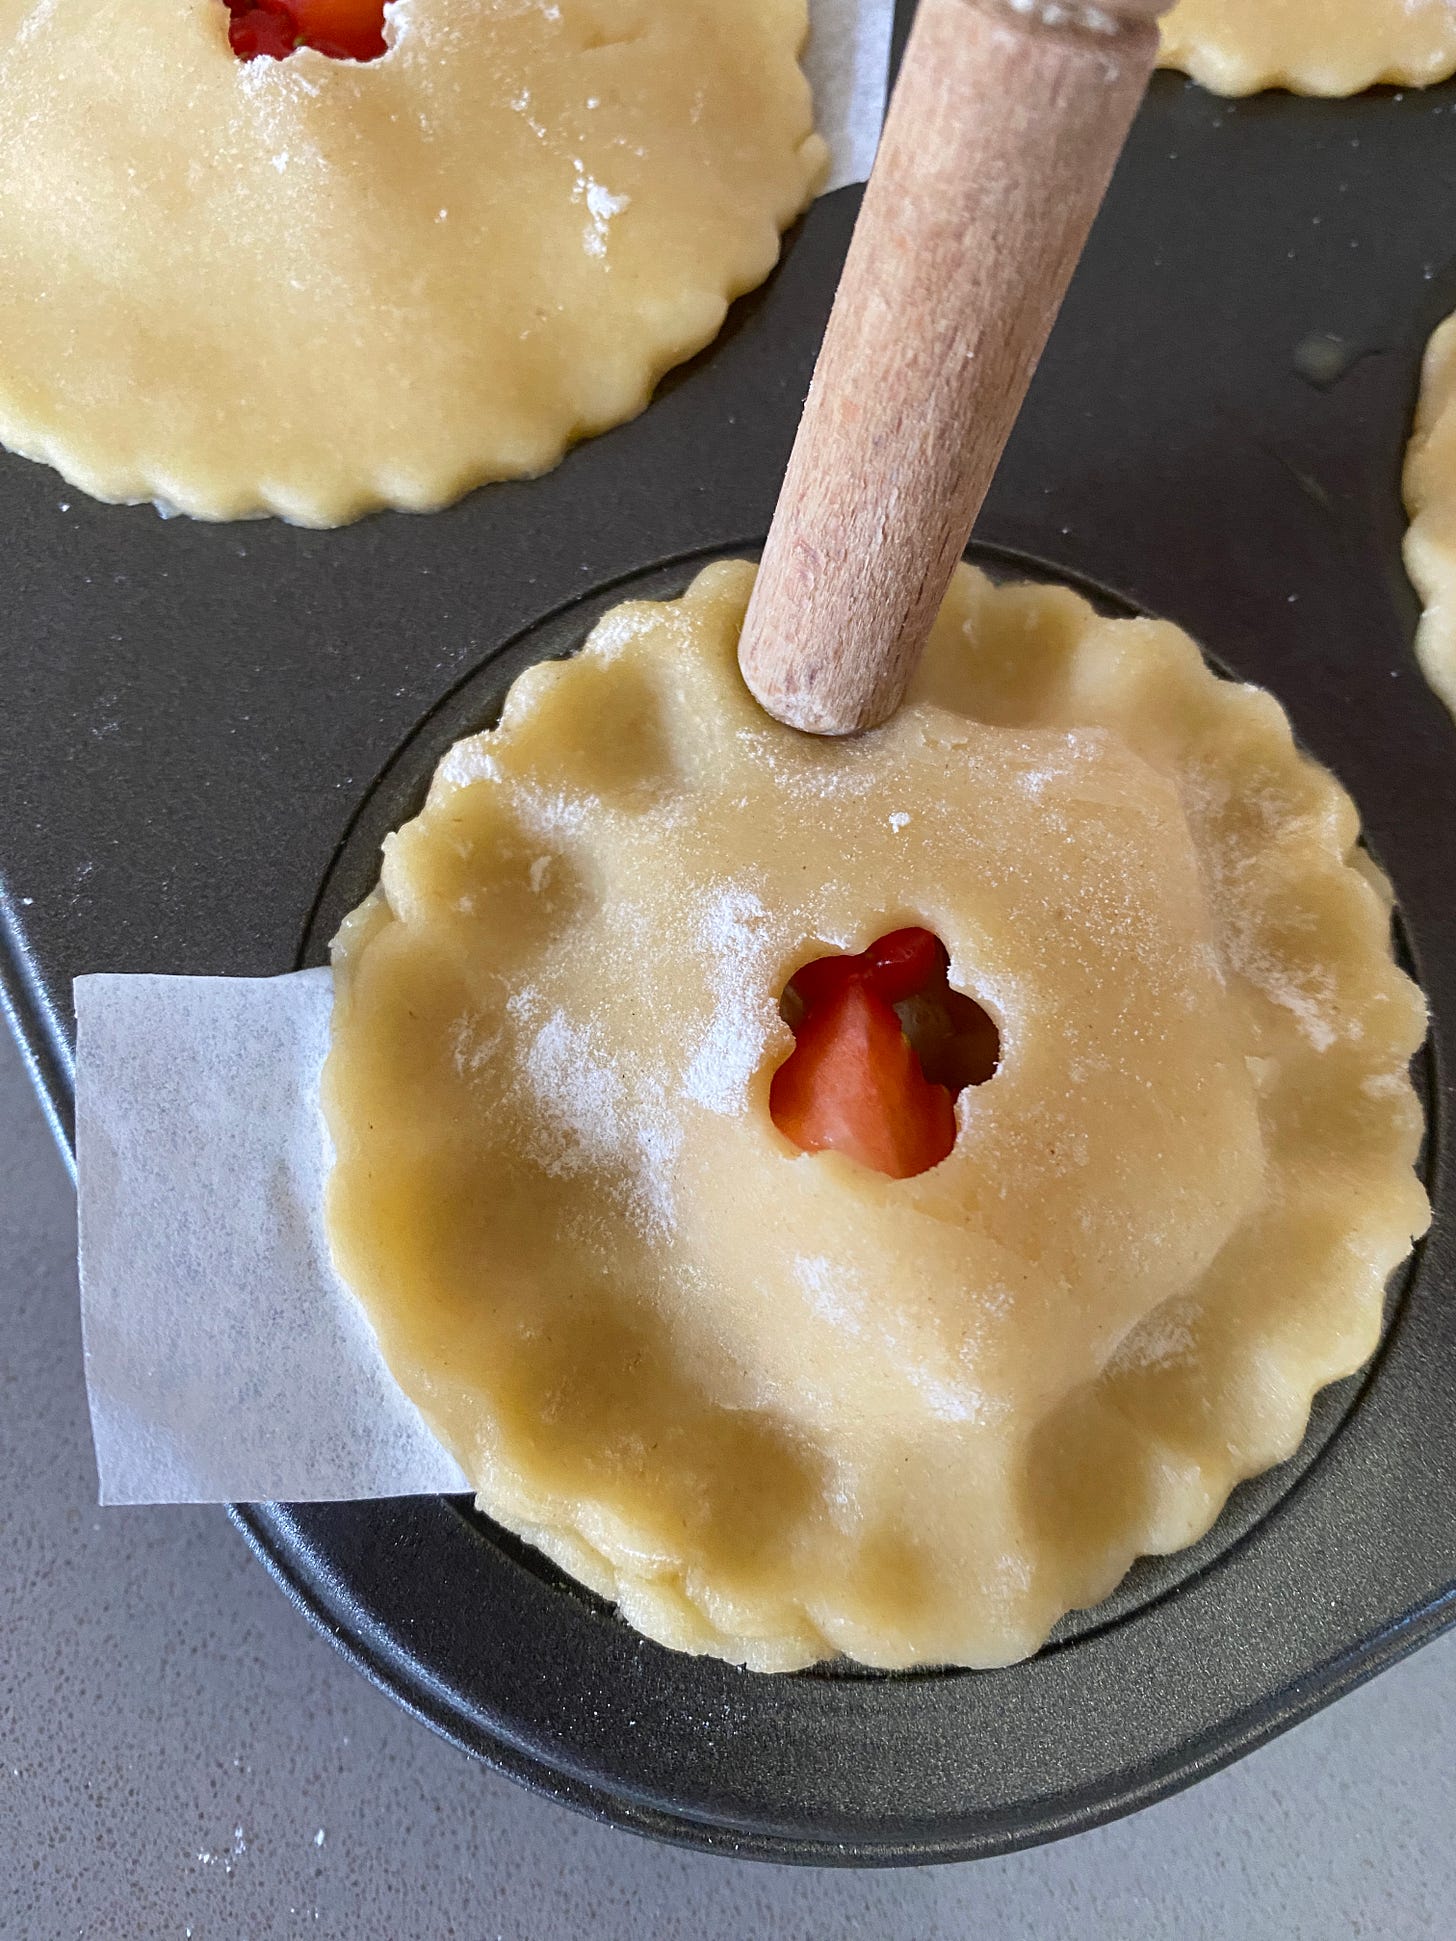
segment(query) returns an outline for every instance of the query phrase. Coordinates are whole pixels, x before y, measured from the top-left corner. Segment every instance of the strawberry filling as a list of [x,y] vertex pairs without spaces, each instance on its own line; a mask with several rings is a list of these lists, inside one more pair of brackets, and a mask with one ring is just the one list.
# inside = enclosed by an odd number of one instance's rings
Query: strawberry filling
[[999,1035],[983,1008],[948,985],[949,954],[932,932],[914,926],[885,935],[862,954],[823,957],[801,968],[784,991],[783,1012],[795,1035],[795,1049],[773,1075],[769,1108],[776,1127],[805,1152],[835,1150],[897,1180],[926,1171],[948,1156],[957,1136],[953,1101],[965,1087],[991,1078],[999,1061]]
[[374,60],[386,51],[383,29],[385,0],[227,0],[230,16],[230,43],[240,59],[263,57],[282,59],[304,45],[332,58],[365,62]]

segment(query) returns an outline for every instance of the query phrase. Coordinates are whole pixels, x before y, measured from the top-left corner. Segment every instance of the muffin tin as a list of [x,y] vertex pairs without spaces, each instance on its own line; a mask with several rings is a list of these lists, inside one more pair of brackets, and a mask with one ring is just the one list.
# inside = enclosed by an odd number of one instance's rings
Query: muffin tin
[[[1274,689],[1306,745],[1350,786],[1399,899],[1404,946],[1432,1004],[1427,1158],[1436,1224],[1391,1292],[1385,1340],[1370,1370],[1324,1393],[1297,1458],[1240,1490],[1204,1543],[1173,1559],[1144,1561],[1106,1605],[1071,1618],[1035,1660],[997,1672],[755,1674],[662,1651],[458,1499],[237,1508],[236,1521],[295,1602],[376,1681],[461,1746],[556,1798],[659,1837],[771,1859],[884,1864],[981,1855],[1064,1834],[1140,1805],[1238,1756],[1456,1620],[1456,1185],[1444,1137],[1456,1044],[1456,729],[1422,682],[1409,648],[1418,609],[1400,567],[1399,469],[1426,334],[1456,303],[1456,88],[1317,103],[1274,94],[1230,104],[1167,74],[1154,81],[971,549],[991,570],[1068,579],[1115,609],[1161,613],[1191,630],[1223,670]],[[666,383],[642,418],[578,449],[546,479],[491,487],[427,519],[388,514],[331,534],[260,523],[212,527],[91,503],[42,467],[0,458],[9,634],[0,736],[0,960],[8,1009],[64,1147],[72,1131],[72,976],[89,969],[259,975],[323,961],[331,928],[374,879],[379,837],[418,805],[435,758],[457,734],[486,725],[521,666],[577,647],[595,616],[620,596],[678,591],[701,561],[761,544],[858,201],[846,190],[814,206],[767,287],[736,306],[718,343]]]

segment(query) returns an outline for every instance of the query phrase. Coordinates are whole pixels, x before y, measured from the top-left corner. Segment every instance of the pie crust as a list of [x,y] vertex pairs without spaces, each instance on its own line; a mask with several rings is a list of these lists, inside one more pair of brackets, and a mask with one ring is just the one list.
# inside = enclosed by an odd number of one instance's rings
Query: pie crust
[[1415,640],[1417,656],[1432,687],[1456,717],[1456,318],[1449,318],[1433,333],[1425,354],[1419,400],[1405,466],[1404,490],[1411,521],[1404,544],[1404,563],[1425,607]]
[[[1072,592],[957,573],[908,703],[886,727],[851,741],[811,739],[767,718],[741,684],[734,651],[754,569],[728,561],[706,569],[679,601],[617,607],[572,661],[533,666],[514,683],[500,725],[446,755],[421,813],[386,842],[381,887],[340,931],[325,1109],[337,1151],[326,1210],[337,1267],[365,1306],[393,1372],[479,1488],[479,1503],[665,1644],[779,1671],[842,1653],[873,1666],[1005,1663],[1035,1651],[1064,1612],[1101,1601],[1140,1553],[1177,1551],[1207,1530],[1234,1484],[1294,1452],[1317,1389],[1359,1367],[1377,1343],[1386,1280],[1428,1218],[1414,1166],[1423,1124],[1406,1067],[1425,1030],[1421,996],[1392,960],[1389,899],[1340,785],[1299,751],[1272,696],[1218,679],[1173,625],[1102,618]],[[801,1154],[770,1123],[769,1080],[793,1046],[778,996],[802,963],[909,924],[932,927],[950,950],[952,982],[990,1009],[1001,1031],[1000,1069],[960,1097],[957,1147],[933,1170],[895,1182],[836,1153]]]
[[1308,96],[1349,96],[1381,82],[1424,87],[1456,72],[1456,7],[1448,0],[1181,0],[1163,20],[1161,65],[1182,69],[1204,86],[1222,95],[1239,96],[1278,86]]
[[661,374],[715,337],[731,298],[762,281],[821,174],[825,157],[797,56],[807,30],[807,0],[394,0],[387,54],[364,65],[302,50],[283,60],[236,58],[223,0],[0,0],[0,441],[103,500],[153,500],[207,519],[275,512],[302,524],[332,526],[380,505],[429,510],[487,480],[543,472],[575,441],[640,412]]

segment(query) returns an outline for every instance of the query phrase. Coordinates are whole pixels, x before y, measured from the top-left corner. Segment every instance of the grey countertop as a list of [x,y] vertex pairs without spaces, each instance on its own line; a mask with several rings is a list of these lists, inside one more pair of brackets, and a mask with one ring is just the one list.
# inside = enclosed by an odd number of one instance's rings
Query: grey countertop
[[1002,1937],[1284,1941],[1450,1936],[1456,1916],[1456,1637],[1446,1638],[1245,1762],[1142,1815],[1051,1848],[971,1866],[877,1873],[802,1871],[679,1853],[587,1822],[480,1770],[374,1691],[296,1617],[217,1509],[97,1510],[81,1368],[71,1191],[11,1045],[0,1030],[0,1810],[0,1937],[342,1937],[352,1941],[537,1941],[579,1935],[602,1941],[679,1937]]

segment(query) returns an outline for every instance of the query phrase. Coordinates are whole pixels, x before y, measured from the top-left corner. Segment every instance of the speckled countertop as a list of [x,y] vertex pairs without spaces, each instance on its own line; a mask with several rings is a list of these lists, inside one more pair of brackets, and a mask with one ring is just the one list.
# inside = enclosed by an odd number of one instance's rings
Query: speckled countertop
[[479,1770],[376,1693],[293,1614],[218,1510],[97,1510],[80,1360],[71,1190],[8,1040],[0,1030],[0,1928],[4,1941],[61,1941],[61,1937],[347,1937],[347,1941],[619,1941],[966,1937],[1144,1941],[1288,1941],[1451,1936],[1456,1883],[1456,1639],[1453,1635],[1233,1769],[1142,1815],[1058,1846],[979,1865],[882,1874],[799,1871],[683,1854],[593,1825]]

